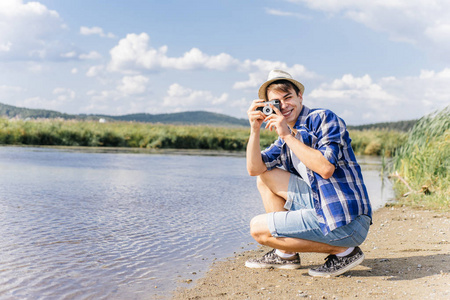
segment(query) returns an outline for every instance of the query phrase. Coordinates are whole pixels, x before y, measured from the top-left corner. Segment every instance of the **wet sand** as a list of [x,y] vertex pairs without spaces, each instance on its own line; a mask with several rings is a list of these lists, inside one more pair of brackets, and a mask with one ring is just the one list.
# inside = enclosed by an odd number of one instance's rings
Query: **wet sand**
[[[307,273],[309,267],[323,264],[326,255],[309,253],[301,254],[303,268],[296,270],[250,269],[243,266],[247,259],[261,256],[270,249],[262,246],[257,250],[238,253],[234,257],[213,263],[210,269],[203,278],[194,281],[191,287],[178,289],[174,294],[173,299],[295,299],[299,298],[316,299],[450,299],[450,213],[429,211],[402,207],[384,207],[375,212],[373,222],[367,239],[361,247],[365,254],[365,261],[357,267],[338,277],[326,278],[312,278]],[[191,282],[188,277],[182,281]]]

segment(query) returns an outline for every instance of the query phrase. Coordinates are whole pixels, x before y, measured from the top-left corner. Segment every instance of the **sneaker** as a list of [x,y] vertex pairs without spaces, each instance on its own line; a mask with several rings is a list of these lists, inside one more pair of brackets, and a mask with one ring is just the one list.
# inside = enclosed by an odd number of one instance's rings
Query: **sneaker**
[[274,249],[269,252],[265,254],[262,258],[256,259],[250,259],[246,261],[245,266],[249,268],[267,268],[288,269],[297,269],[301,267],[301,264],[299,254],[297,253],[290,258],[286,259],[281,258],[275,253],[276,249]]
[[355,249],[348,255],[343,257],[339,257],[335,255],[330,255],[325,258],[326,261],[324,265],[313,269],[309,269],[308,273],[312,276],[317,277],[325,277],[336,276],[340,275],[353,268],[361,264],[364,259],[364,254],[359,247],[355,247]]

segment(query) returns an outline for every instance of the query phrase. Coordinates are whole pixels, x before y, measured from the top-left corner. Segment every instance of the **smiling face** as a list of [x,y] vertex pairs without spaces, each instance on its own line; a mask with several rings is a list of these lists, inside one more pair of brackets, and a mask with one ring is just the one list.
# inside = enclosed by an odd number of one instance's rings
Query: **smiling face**
[[283,88],[278,85],[268,86],[267,93],[267,98],[269,101],[274,100],[280,100],[280,109],[288,124],[291,128],[294,126],[298,118],[303,107],[302,102],[303,101],[301,93],[289,85]]

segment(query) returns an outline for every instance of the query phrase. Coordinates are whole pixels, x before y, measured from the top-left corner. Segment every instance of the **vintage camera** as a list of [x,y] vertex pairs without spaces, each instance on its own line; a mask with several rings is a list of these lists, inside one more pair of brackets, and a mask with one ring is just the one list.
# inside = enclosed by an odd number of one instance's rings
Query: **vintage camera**
[[265,106],[263,107],[258,107],[256,110],[262,111],[264,114],[268,116],[272,114],[275,114],[275,112],[269,104],[271,104],[279,110],[280,108],[280,101],[278,100],[271,100],[273,101],[268,101],[264,102],[265,104]]

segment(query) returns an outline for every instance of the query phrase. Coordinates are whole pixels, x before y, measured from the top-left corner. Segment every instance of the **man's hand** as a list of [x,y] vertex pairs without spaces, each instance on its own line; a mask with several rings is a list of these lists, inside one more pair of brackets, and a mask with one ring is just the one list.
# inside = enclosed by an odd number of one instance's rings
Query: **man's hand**
[[263,112],[259,110],[255,110],[259,107],[263,107],[265,106],[264,101],[263,99],[258,99],[253,101],[247,112],[252,131],[256,129],[259,130],[266,116]]
[[270,104],[272,108],[276,114],[272,114],[268,116],[263,121],[267,123],[265,128],[270,130],[271,131],[275,130],[279,136],[279,137],[283,139],[287,136],[291,134],[290,130],[285,118],[280,111],[280,110],[271,104]]
[[251,130],[247,146],[246,156],[247,160],[247,168],[249,175],[253,176],[257,176],[265,172],[267,168],[262,159],[260,145],[260,129],[263,122],[266,116],[262,111],[256,110],[256,108],[265,106],[264,100],[258,99],[253,101],[250,107],[247,112],[251,127]]

